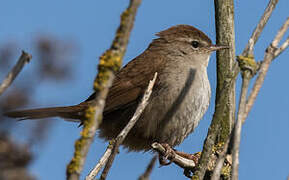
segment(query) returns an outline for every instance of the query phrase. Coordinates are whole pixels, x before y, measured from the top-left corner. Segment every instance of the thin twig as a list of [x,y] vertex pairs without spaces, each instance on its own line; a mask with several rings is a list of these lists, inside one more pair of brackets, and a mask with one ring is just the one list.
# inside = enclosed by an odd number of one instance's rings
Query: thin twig
[[284,42],[280,47],[280,48],[277,49],[274,54],[274,58],[276,58],[278,56],[288,47],[289,43],[289,37],[287,37],[287,38]]
[[271,45],[275,48],[277,48],[279,44],[287,30],[289,26],[289,19],[288,17],[282,26],[279,30],[271,44],[273,44]]
[[155,163],[157,159],[157,155],[155,155],[151,160],[148,165],[145,171],[138,179],[139,180],[149,180],[149,177],[155,165]]
[[83,129],[81,133],[81,137],[75,142],[75,150],[74,155],[67,167],[66,173],[69,180],[75,180],[79,179],[80,172],[82,171],[88,150],[91,144],[96,133],[96,131],[102,119],[102,115],[108,91],[111,86],[114,79],[114,74],[120,69],[122,62],[123,57],[125,53],[129,38],[133,25],[137,10],[140,4],[141,0],[131,0],[128,8],[122,13],[121,17],[121,21],[110,49],[105,52],[100,58],[98,68],[98,73],[95,79],[94,84],[94,90],[96,94],[95,98],[86,110],[85,113],[85,119],[82,120],[83,124]]
[[139,118],[148,103],[148,101],[152,92],[152,89],[156,80],[157,76],[157,71],[154,76],[153,80],[150,81],[147,89],[144,95],[133,116],[125,127],[115,139],[115,141],[111,144],[108,147],[102,158],[101,158],[99,162],[86,178],[86,180],[90,180],[94,179],[100,170],[104,165],[106,165],[101,176],[101,179],[105,179],[111,166],[114,159],[118,151],[119,146],[123,141],[127,135]]
[[276,35],[274,39],[271,44],[272,45],[269,45],[266,51],[264,59],[261,64],[261,67],[260,67],[258,76],[255,82],[249,97],[248,98],[246,105],[246,113],[244,121],[246,119],[254,103],[262,85],[264,81],[266,74],[273,59],[275,58],[281,53],[288,47],[289,42],[288,38],[280,47],[281,48],[277,48],[279,43],[287,30],[289,26],[289,18],[287,18],[285,22]]
[[254,46],[258,39],[265,26],[269,19],[279,0],[270,0],[270,1],[267,6],[257,26],[252,34],[251,38],[249,39],[248,43],[245,48],[243,52],[242,51],[242,56],[248,56],[253,55],[253,50]]
[[239,158],[239,151],[241,135],[242,124],[244,117],[245,119],[246,111],[246,101],[249,84],[250,81],[252,76],[250,70],[244,70],[246,71],[242,72],[242,85],[240,99],[239,104],[239,108],[237,117],[237,121],[235,124],[233,135],[234,135],[233,143],[233,150],[232,157],[233,161],[232,168],[232,180],[238,180],[238,176]]
[[112,145],[109,145],[106,150],[105,152],[99,161],[94,168],[89,174],[90,175],[86,176],[86,180],[93,180],[105,164],[107,163],[108,159],[112,152],[112,147],[113,149]]
[[154,76],[153,80],[151,80],[139,106],[138,106],[134,115],[130,120],[128,124],[125,127],[120,133],[117,137],[113,146],[112,153],[109,158],[107,162],[101,175],[101,180],[105,180],[108,173],[111,167],[119,148],[120,144],[122,143],[129,132],[135,124],[139,118],[145,108],[148,103],[148,100],[152,92],[152,89],[156,80],[157,76],[157,71]]
[[32,57],[31,55],[23,51],[22,52],[22,53],[18,60],[16,64],[12,69],[7,75],[3,81],[0,85],[0,95],[10,86],[13,81],[17,76],[22,69],[23,69],[24,65],[28,63]]
[[277,50],[275,50],[273,59],[275,58],[287,48],[289,44],[289,36],[282,45],[278,48],[277,48],[281,40],[285,34],[289,26],[289,17],[288,17],[285,22],[282,26],[279,31],[276,35],[274,40],[272,42],[272,47],[273,47]]

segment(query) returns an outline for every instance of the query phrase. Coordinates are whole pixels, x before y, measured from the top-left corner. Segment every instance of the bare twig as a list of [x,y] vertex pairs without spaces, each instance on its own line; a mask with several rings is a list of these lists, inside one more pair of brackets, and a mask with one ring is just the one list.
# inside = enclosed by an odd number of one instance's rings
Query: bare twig
[[254,46],[258,39],[265,26],[269,19],[279,0],[270,0],[270,1],[267,6],[262,17],[261,18],[257,26],[252,34],[251,38],[249,39],[248,43],[245,48],[242,54],[242,56],[253,56],[253,50]]
[[250,70],[246,70],[242,72],[242,85],[240,99],[239,104],[239,108],[238,112],[237,121],[235,124],[233,135],[234,135],[233,143],[233,150],[232,157],[233,161],[232,168],[232,180],[238,180],[238,176],[239,158],[239,151],[241,135],[242,124],[244,117],[245,119],[246,111],[246,101],[249,84],[249,83],[251,79],[252,75]]
[[86,180],[93,180],[99,172],[107,162],[108,159],[112,152],[113,146],[112,148],[112,144],[110,144],[107,148],[105,152],[99,161],[94,168],[89,174],[90,175],[86,176]]
[[84,163],[89,147],[93,140],[96,131],[102,119],[102,114],[104,107],[106,97],[114,79],[114,73],[119,70],[121,66],[123,57],[125,53],[128,42],[129,36],[132,29],[137,10],[140,4],[141,0],[131,0],[128,8],[122,13],[120,25],[117,30],[116,35],[112,44],[109,50],[108,50],[100,57],[100,61],[98,67],[98,73],[96,78],[94,82],[94,90],[96,94],[95,98],[92,102],[87,109],[85,113],[85,119],[83,119],[83,129],[81,133],[81,137],[75,142],[75,150],[74,155],[67,167],[67,179],[72,180],[79,179],[80,172],[82,171]]
[[129,132],[135,124],[139,118],[145,108],[148,103],[148,100],[152,92],[152,89],[156,80],[157,76],[157,71],[154,76],[153,80],[151,80],[145,93],[140,104],[138,106],[134,115],[130,120],[129,122],[116,138],[115,142],[113,145],[112,153],[109,158],[107,162],[101,175],[101,180],[105,180],[108,173],[111,167],[115,157],[118,151],[119,146],[123,141]]
[[276,58],[278,56],[288,47],[289,43],[289,37],[287,37],[287,38],[284,42],[280,47],[280,48],[277,49],[274,54],[274,58]]
[[139,180],[149,180],[149,177],[155,165],[155,163],[157,159],[157,155],[155,155],[151,160],[148,165],[145,171],[138,179]]
[[266,74],[273,59],[275,58],[281,53],[288,47],[289,42],[288,38],[280,47],[281,48],[277,48],[279,43],[287,30],[289,26],[289,18],[287,18],[285,22],[275,37],[270,46],[267,48],[264,59],[261,64],[261,67],[260,67],[258,76],[255,82],[249,97],[248,98],[246,105],[246,112],[245,119],[246,119],[254,103],[262,85],[264,81]]
[[106,151],[103,156],[95,167],[89,174],[86,178],[86,180],[90,180],[94,179],[102,167],[106,164],[106,165],[101,176],[101,179],[105,179],[114,159],[118,151],[119,146],[123,141],[142,113],[146,106],[152,92],[152,89],[156,80],[157,76],[157,71],[154,76],[153,80],[150,81],[147,89],[142,99],[142,100],[138,106],[135,113],[128,123],[125,127],[115,139],[113,143],[109,145]]
[[[196,166],[196,162],[190,159],[185,158],[181,156],[176,153],[175,153],[171,156],[173,157],[168,157],[168,161],[169,160],[179,166],[184,169],[192,169]],[[152,144],[152,148],[156,151],[162,155],[166,154],[166,150],[164,146],[163,148],[163,145],[159,143],[156,142]]]
[[23,69],[24,65],[28,63],[32,57],[31,55],[23,51],[22,52],[22,53],[18,60],[16,64],[12,69],[7,75],[3,81],[0,85],[0,95],[8,88],[19,73],[22,69]]
[[282,26],[279,30],[271,44],[273,44],[271,45],[275,48],[277,48],[280,42],[287,30],[289,26],[289,19],[288,17]]

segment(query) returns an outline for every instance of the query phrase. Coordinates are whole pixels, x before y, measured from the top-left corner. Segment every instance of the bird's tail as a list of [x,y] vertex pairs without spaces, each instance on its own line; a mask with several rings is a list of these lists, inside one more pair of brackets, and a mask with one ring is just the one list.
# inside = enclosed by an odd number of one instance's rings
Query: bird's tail
[[21,120],[32,119],[38,119],[54,117],[61,117],[67,119],[78,121],[80,120],[82,116],[85,109],[84,108],[86,107],[79,105],[74,105],[76,106],[57,107],[45,108],[33,109],[14,111],[4,113],[4,115],[13,118],[17,118]]

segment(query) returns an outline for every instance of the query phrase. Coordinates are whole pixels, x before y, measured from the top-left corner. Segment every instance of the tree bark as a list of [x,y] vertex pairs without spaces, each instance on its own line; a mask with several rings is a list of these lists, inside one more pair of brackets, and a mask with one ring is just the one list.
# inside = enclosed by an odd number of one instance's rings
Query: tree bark
[[[234,4],[233,0],[215,0],[215,10],[216,32],[216,43],[219,44],[229,45],[231,49],[224,51],[217,51],[217,77],[216,100],[217,103],[221,96],[225,96],[224,93],[221,93],[224,88],[224,84],[230,76],[231,72],[236,71],[234,68],[235,60],[235,41],[234,18]],[[222,103],[226,104],[222,117],[219,117],[221,121],[221,132],[217,136],[217,142],[225,142],[229,135],[232,129],[235,117],[235,81],[233,81],[230,88],[228,90],[228,95]],[[215,109],[219,107],[215,107]]]

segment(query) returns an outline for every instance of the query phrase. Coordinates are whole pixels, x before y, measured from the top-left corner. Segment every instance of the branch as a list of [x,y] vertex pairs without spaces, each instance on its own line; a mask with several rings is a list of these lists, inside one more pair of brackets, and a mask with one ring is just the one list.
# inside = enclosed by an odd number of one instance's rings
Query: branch
[[196,170],[192,179],[203,179],[205,175],[208,165],[210,161],[210,155],[212,154],[213,146],[219,142],[225,142],[229,135],[232,128],[235,117],[235,79],[239,71],[236,65],[235,58],[235,42],[234,19],[234,5],[233,0],[214,0],[215,8],[216,30],[217,44],[227,45],[231,46],[229,50],[223,50],[217,52],[217,86],[216,90],[215,111],[206,139],[204,143],[203,148],[199,162],[196,167]]
[[269,19],[279,0],[270,0],[270,1],[267,6],[257,26],[252,34],[251,38],[249,39],[248,43],[242,53],[242,56],[253,56],[253,50],[254,46],[258,39],[265,26]]
[[249,97],[248,98],[246,105],[246,113],[244,121],[246,119],[254,103],[262,85],[264,81],[265,77],[270,65],[274,58],[275,58],[287,48],[289,44],[289,38],[287,38],[285,42],[279,47],[281,48],[277,48],[279,43],[287,30],[289,26],[289,18],[287,18],[285,22],[276,35],[274,39],[271,44],[267,47],[264,59],[261,64],[261,67],[260,67],[258,76],[255,82]]
[[122,63],[122,59],[125,53],[128,42],[129,36],[132,29],[137,9],[140,4],[141,0],[131,0],[128,8],[122,13],[120,25],[117,30],[116,35],[110,49],[105,52],[100,58],[98,68],[98,73],[94,82],[94,90],[96,93],[95,99],[92,102],[87,109],[85,113],[85,119],[82,120],[83,124],[83,129],[81,133],[81,137],[75,142],[75,150],[74,155],[70,162],[67,166],[66,175],[67,173],[67,179],[72,180],[79,179],[80,172],[82,171],[88,150],[91,144],[96,133],[96,131],[102,119],[102,115],[108,91],[111,86],[114,79],[114,75],[120,68]]
[[[215,0],[215,5],[216,37],[216,44],[225,45],[229,46],[230,49],[219,51],[217,51],[217,75],[216,102],[220,97],[225,95],[220,93],[224,87],[225,81],[228,81],[228,77],[233,73],[238,73],[239,69],[234,67],[238,67],[235,58],[236,58],[235,47],[234,10],[234,0]],[[228,97],[222,103],[226,103],[225,110],[220,122],[223,127],[221,131],[217,136],[217,144],[220,142],[225,142],[228,137],[233,126],[234,121],[235,117],[235,81],[234,81],[231,88],[228,93],[229,93]]]
[[274,58],[276,58],[278,56],[288,47],[289,43],[289,37],[287,37],[287,38],[284,42],[280,47],[280,48],[277,49],[274,54]]
[[147,89],[144,95],[133,116],[125,127],[115,139],[113,143],[109,145],[106,151],[103,156],[95,167],[89,174],[86,178],[86,180],[90,180],[94,179],[103,166],[106,164],[101,176],[101,179],[105,179],[111,166],[116,155],[118,151],[119,146],[123,141],[129,132],[135,124],[139,118],[148,103],[148,101],[152,92],[153,87],[157,77],[157,71],[154,76],[153,80],[150,81]]
[[237,121],[235,124],[234,130],[233,149],[232,157],[233,161],[232,168],[232,180],[238,180],[238,176],[239,158],[239,151],[241,135],[242,123],[245,117],[246,111],[246,102],[247,94],[249,86],[249,83],[253,75],[250,70],[246,69],[247,70],[242,71],[242,85],[240,99],[239,104],[239,108],[237,117]]
[[16,64],[12,69],[7,75],[3,81],[0,85],[0,95],[10,86],[21,70],[23,69],[24,65],[28,63],[32,57],[31,55],[23,51],[22,52],[22,53],[18,60]]
[[147,167],[145,171],[138,179],[139,180],[149,180],[149,177],[154,167],[155,163],[157,159],[157,155],[155,155],[151,160]]

